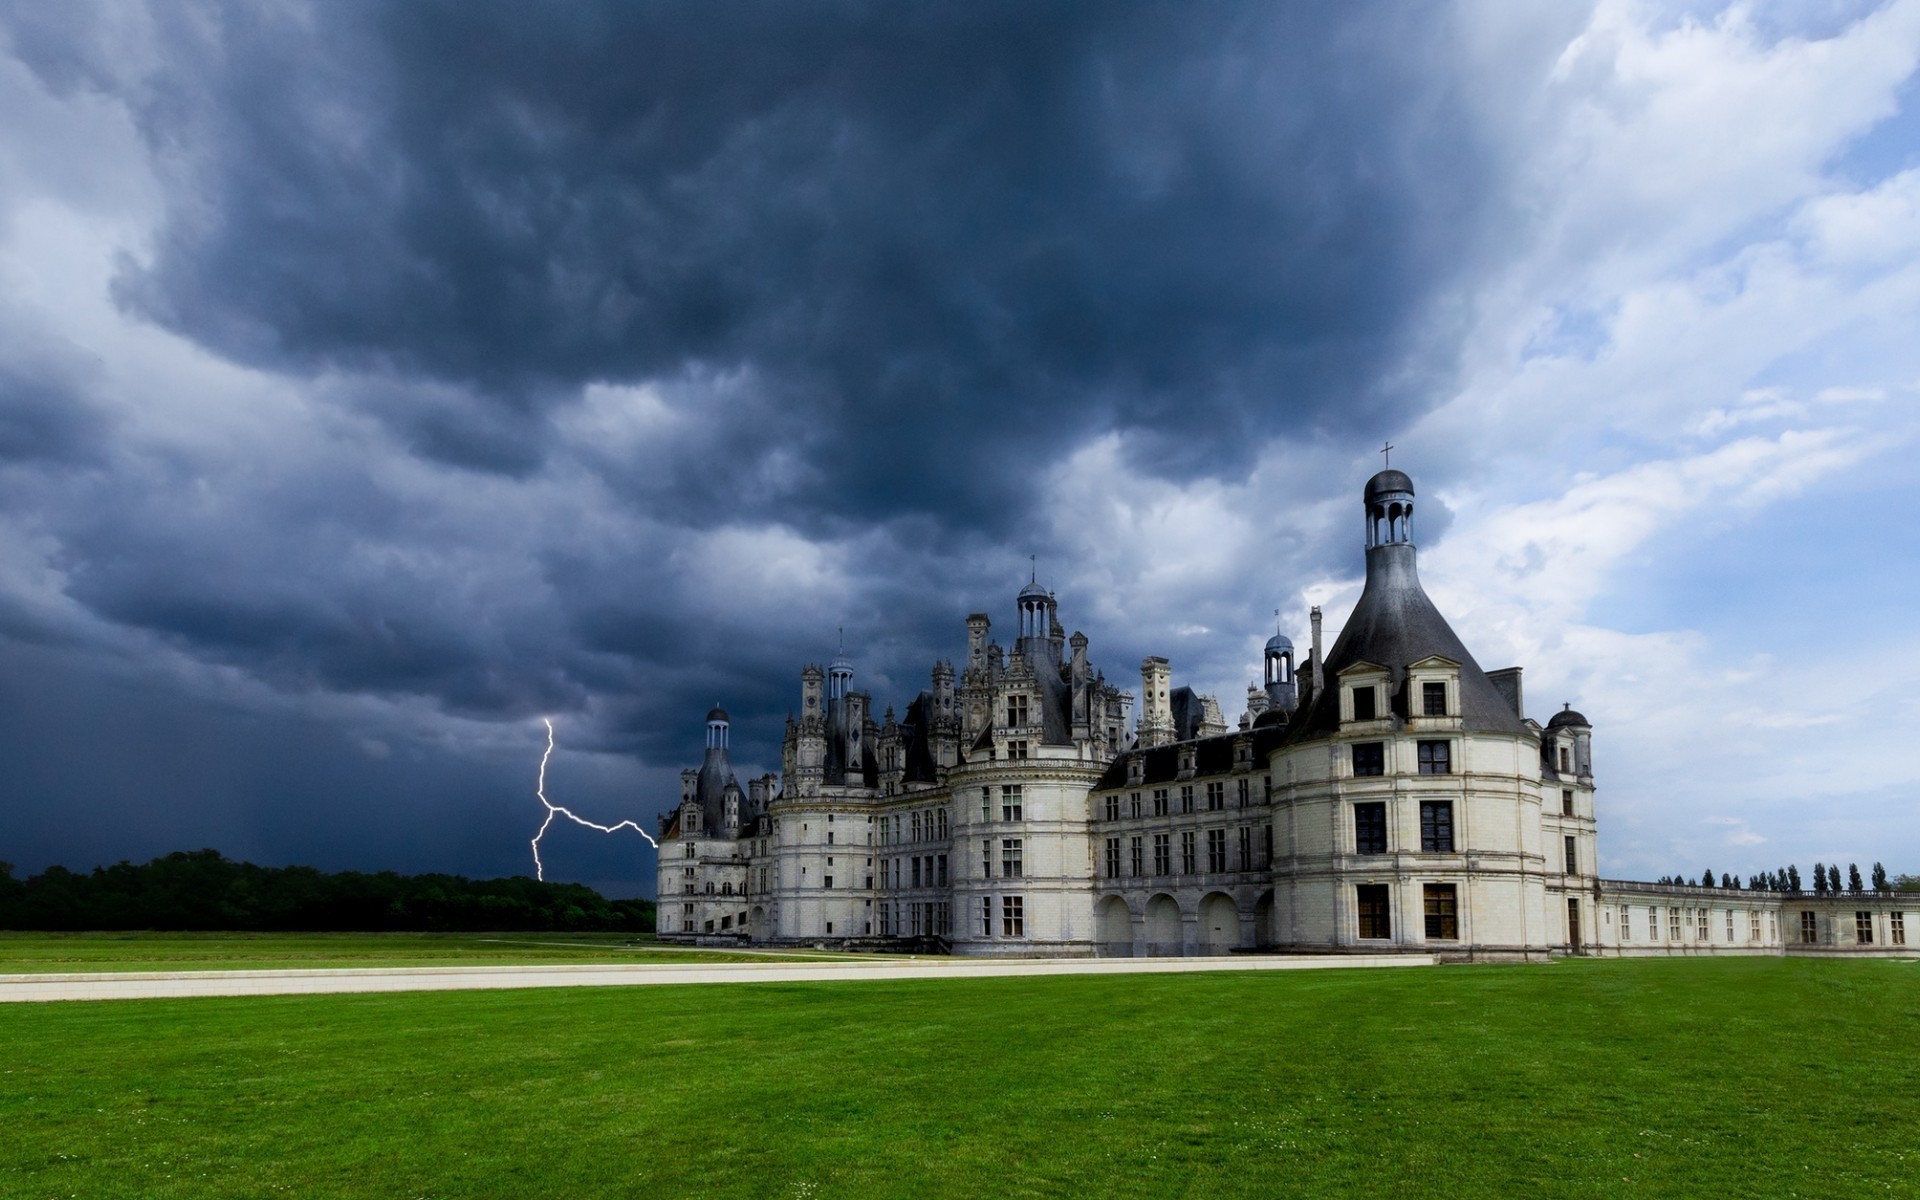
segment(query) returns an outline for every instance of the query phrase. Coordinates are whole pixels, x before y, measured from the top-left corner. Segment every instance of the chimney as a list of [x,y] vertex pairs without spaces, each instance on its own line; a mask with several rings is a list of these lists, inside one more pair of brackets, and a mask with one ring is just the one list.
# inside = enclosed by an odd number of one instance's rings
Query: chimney
[[1312,680],[1316,697],[1324,692],[1324,685],[1322,635],[1322,610],[1316,605],[1310,609],[1311,633]]

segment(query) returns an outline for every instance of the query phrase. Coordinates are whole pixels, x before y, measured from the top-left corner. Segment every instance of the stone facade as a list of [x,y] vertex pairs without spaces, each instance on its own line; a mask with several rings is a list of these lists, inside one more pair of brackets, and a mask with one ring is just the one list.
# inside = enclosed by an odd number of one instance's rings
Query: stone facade
[[1462,959],[1536,959],[1559,954],[1902,953],[1920,897],[1793,895],[1600,880],[1591,725],[1568,706],[1542,724],[1526,717],[1520,668],[1483,672],[1423,591],[1417,576],[1411,479],[1388,469],[1364,489],[1366,586],[1331,650],[1322,651],[1320,610],[1313,610],[1311,651],[1297,673],[1291,639],[1275,634],[1237,729],[1228,729],[1217,700],[1174,685],[1167,658],[1142,662],[1139,705],[1092,664],[1085,635],[1065,636],[1053,594],[1032,582],[1016,596],[1017,636],[1003,649],[986,613],[967,616],[965,666],[936,661],[919,696],[877,718],[846,657],[802,669],[798,714],[787,719],[780,772],[739,787],[728,764],[728,714],[712,710],[702,768],[683,773],[681,804],[661,819],[659,935],[668,940],[910,947],[984,956],[1191,955],[1255,951],[1420,952]]

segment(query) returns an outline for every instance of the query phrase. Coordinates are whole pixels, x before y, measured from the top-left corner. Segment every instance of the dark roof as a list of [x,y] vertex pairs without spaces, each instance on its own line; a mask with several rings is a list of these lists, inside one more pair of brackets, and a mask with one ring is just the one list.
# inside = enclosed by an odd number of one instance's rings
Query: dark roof
[[1195,778],[1231,774],[1234,769],[1234,742],[1239,737],[1250,736],[1252,740],[1252,769],[1257,771],[1266,769],[1268,755],[1284,740],[1284,727],[1255,728],[1250,734],[1237,732],[1201,739],[1171,743],[1142,750],[1136,748],[1118,756],[1110,764],[1094,790],[1110,790],[1128,787],[1128,763],[1135,758],[1144,758],[1142,785],[1164,783],[1176,779],[1179,771],[1179,757],[1183,747],[1192,747],[1195,752]]
[[1521,718],[1472,657],[1418,583],[1414,546],[1402,543],[1374,547],[1367,551],[1367,580],[1361,596],[1327,657],[1324,670],[1329,685],[1294,724],[1292,741],[1336,732],[1339,723],[1338,672],[1363,661],[1388,669],[1390,708],[1400,716],[1408,715],[1404,690],[1408,666],[1436,655],[1459,663],[1462,725],[1466,730],[1522,733]]
[[1379,495],[1398,492],[1412,494],[1414,490],[1410,477],[1403,472],[1393,469],[1386,469],[1374,475],[1368,482],[1365,489],[1365,499],[1370,501]]
[[711,722],[718,721],[725,722],[729,721],[728,713],[723,709],[717,705],[707,713],[706,721]]
[[1549,721],[1547,727],[1554,728],[1571,725],[1590,726],[1590,722],[1579,712],[1571,709],[1569,705],[1560,712],[1555,714]]

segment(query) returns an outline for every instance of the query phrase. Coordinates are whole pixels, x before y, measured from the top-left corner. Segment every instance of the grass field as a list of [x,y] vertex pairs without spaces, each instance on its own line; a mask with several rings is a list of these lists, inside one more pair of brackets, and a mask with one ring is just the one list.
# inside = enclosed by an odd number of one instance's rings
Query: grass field
[[[521,933],[481,934],[372,934],[96,933],[62,934],[0,932],[0,973],[454,966],[695,961],[766,961],[765,952],[736,953],[663,946],[652,941],[650,935]],[[835,958],[843,955],[787,953],[779,957]]]
[[0,1007],[0,1196],[768,1196],[1519,1196],[1852,1197],[1920,1195],[1920,965],[1896,961],[1565,961],[1551,966],[606,989],[21,1005]]

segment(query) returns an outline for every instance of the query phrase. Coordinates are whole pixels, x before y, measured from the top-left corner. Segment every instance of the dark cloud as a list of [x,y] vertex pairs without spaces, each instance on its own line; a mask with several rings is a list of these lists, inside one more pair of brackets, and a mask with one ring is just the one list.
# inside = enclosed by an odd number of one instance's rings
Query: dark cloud
[[[712,513],[716,475],[750,474],[775,451],[797,452],[822,468],[759,500],[809,516],[935,511],[974,525],[1018,512],[1008,490],[1075,439],[1106,427],[1136,434],[1143,465],[1181,477],[1235,468],[1274,425],[1374,426],[1428,402],[1447,355],[1423,339],[1426,305],[1477,243],[1484,171],[1435,48],[1450,37],[1445,17],[1383,7],[846,5],[831,13],[781,4],[568,6],[338,4],[161,11],[162,64],[128,93],[178,195],[152,263],[120,279],[122,302],[231,356],[277,369],[370,371],[438,384],[383,411],[423,453],[483,469],[525,470],[541,444],[536,414],[594,381],[675,383],[674,402],[703,422],[733,427],[725,463],[693,455],[672,473],[689,514]],[[738,368],[754,372],[752,389],[723,396],[699,381]]]

